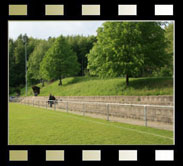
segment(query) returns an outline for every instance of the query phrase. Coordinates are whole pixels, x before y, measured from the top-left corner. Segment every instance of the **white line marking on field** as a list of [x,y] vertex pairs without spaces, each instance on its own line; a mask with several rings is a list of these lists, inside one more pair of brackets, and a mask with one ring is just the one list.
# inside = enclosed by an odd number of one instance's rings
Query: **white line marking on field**
[[164,138],[173,140],[174,139],[169,137],[156,134],[146,132],[142,131],[141,131],[134,129],[129,128],[120,126],[110,124],[106,124],[104,123],[91,120],[87,120],[77,117],[72,117],[74,118],[81,119],[79,120],[87,121],[100,124],[107,126],[115,127],[121,129],[129,130],[144,134],[147,134],[155,136]]

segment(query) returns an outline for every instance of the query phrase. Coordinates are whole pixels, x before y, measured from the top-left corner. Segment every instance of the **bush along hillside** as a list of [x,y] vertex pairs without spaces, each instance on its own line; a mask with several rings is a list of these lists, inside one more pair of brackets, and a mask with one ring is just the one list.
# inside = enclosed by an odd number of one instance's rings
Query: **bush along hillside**
[[[123,95],[128,96],[137,96],[158,95],[173,95],[173,79],[168,77],[155,78],[151,77],[150,78],[146,77],[142,78],[130,78],[130,81],[128,86],[126,86],[125,79],[126,78],[115,78],[101,79],[97,77],[70,77],[68,78],[64,78],[62,81],[62,86],[58,86],[59,80],[50,83],[48,82],[45,83],[44,87],[42,87],[42,83],[36,85],[41,88],[40,91],[40,95],[38,96],[47,96],[51,93],[56,96],[114,96],[112,95],[117,96]],[[31,86],[28,89],[28,96],[33,96],[33,92]],[[21,96],[25,96],[25,88],[21,88]],[[14,94],[9,94],[12,95],[16,95]]]

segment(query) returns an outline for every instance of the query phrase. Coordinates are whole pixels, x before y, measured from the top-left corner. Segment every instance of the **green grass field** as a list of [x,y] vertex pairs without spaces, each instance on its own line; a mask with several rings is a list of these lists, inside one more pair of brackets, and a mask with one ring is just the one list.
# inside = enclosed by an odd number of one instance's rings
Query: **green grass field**
[[153,144],[158,145],[173,144],[173,132],[169,131],[156,129],[147,127],[141,126],[132,125],[109,121],[76,115],[75,114],[56,111],[24,105],[19,104],[15,103],[9,103],[9,145],[71,145],[75,144],[84,145],[103,145],[107,144],[114,145],[132,145],[136,144],[141,145],[148,145]]
[[[130,78],[129,86],[127,87],[125,83],[125,78],[114,78],[102,79],[95,77],[69,77],[71,78],[67,78],[63,79],[63,86],[58,86],[59,81],[55,81],[55,82],[49,84],[45,82],[45,87],[42,87],[41,84],[38,84],[39,87],[41,87],[41,91],[40,96],[47,96],[51,93],[56,96],[114,96],[114,95],[118,96],[122,95],[129,96],[137,96],[158,95],[173,95],[173,79],[164,77],[160,78],[151,77],[139,78]],[[32,87],[31,85],[28,89],[28,95],[31,96],[33,95],[33,92],[31,88]],[[25,88],[21,89],[21,96],[25,95]],[[12,95],[16,95],[14,94],[9,94]]]

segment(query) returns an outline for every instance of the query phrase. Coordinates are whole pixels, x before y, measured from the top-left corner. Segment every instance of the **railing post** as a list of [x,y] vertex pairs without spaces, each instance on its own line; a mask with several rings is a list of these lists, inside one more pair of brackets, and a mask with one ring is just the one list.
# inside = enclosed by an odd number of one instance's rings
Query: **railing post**
[[107,115],[107,121],[109,121],[109,104],[106,105]]
[[85,106],[83,102],[83,116],[85,116]]
[[66,109],[68,113],[68,100],[66,103]]
[[147,128],[147,106],[145,104],[144,109],[144,119],[145,125]]
[[54,100],[54,110],[56,110],[56,102]]

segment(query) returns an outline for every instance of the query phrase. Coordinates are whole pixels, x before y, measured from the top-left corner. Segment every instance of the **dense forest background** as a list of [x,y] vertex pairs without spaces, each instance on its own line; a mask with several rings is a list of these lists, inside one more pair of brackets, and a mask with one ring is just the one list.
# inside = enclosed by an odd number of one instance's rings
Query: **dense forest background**
[[23,42],[23,38],[27,38],[26,48],[27,54],[27,68],[28,86],[33,85],[41,82],[43,87],[45,81],[49,81],[60,80],[59,85],[62,85],[62,79],[71,76],[80,76],[115,77],[126,77],[126,82],[128,85],[128,77],[152,77],[173,76],[173,23],[149,22],[140,23],[126,22],[122,23],[118,22],[105,22],[102,27],[99,27],[97,31],[97,36],[84,36],[80,35],[74,36],[59,36],[58,38],[50,37],[46,40],[44,40],[26,36],[26,34],[20,34],[16,40],[9,38],[9,93],[11,94],[25,86],[25,43]]

